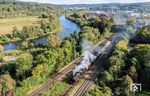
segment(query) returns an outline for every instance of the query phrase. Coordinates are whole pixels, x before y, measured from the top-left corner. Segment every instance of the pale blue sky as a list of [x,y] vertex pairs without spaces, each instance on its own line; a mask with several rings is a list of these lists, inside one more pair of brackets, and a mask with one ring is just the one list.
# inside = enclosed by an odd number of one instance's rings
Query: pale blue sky
[[93,4],[108,3],[129,3],[144,2],[150,2],[150,0],[19,0],[22,1],[37,2],[43,3],[47,3],[60,4]]

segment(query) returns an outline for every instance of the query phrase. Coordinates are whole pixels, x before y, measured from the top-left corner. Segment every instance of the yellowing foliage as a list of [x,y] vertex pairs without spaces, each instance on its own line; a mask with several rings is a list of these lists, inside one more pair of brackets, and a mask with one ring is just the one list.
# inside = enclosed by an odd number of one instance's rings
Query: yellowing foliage
[[121,49],[127,49],[128,47],[128,41],[126,40],[122,40],[120,41],[116,44],[116,48]]
[[[9,74],[3,74],[5,75],[1,75],[0,78],[0,84],[3,88],[3,92],[4,90],[5,92],[15,88],[15,82],[11,77]],[[2,90],[1,88],[0,90]]]
[[150,44],[139,44],[135,47],[138,48],[150,48]]
[[37,66],[37,68],[36,66],[32,72],[33,75],[40,75],[45,72],[48,71],[48,66],[45,64],[41,64]]

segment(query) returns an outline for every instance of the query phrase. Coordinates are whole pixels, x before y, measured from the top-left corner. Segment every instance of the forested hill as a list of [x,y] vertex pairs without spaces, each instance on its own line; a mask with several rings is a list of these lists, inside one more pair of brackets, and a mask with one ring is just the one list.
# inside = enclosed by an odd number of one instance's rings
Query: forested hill
[[50,4],[44,4],[33,2],[24,2],[13,0],[0,0],[0,18],[9,17],[24,16],[36,16],[45,13],[50,13],[59,14],[59,13],[62,9],[63,8],[59,8],[61,7],[56,5]]
[[17,3],[17,0],[0,0],[0,3],[9,2],[15,2],[16,1]]
[[80,4],[66,5],[61,5],[66,8],[70,8],[71,6],[71,8],[76,7],[85,7],[89,8],[90,5],[90,8],[100,8],[98,9],[105,8],[113,8],[126,9],[124,8],[132,9],[139,8],[137,9],[144,8],[149,8],[150,6],[150,2],[145,2],[147,3],[132,3],[128,4],[118,3],[114,3],[100,4]]

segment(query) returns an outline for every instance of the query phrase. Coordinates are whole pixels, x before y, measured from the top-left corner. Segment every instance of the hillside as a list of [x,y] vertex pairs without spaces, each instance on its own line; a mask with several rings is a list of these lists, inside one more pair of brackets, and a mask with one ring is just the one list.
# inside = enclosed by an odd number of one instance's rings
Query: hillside
[[61,5],[66,8],[81,7],[85,7],[89,8],[90,5],[90,8],[100,8],[98,9],[107,8],[111,8],[126,9],[127,8],[131,10],[131,9],[135,9],[138,8],[136,9],[146,8],[150,8],[150,2],[145,2],[147,3],[132,3],[128,4],[118,3],[114,3],[100,4],[79,4],[65,5]]
[[32,2],[24,2],[12,0],[1,0],[0,3],[0,18],[10,17],[23,16],[35,16],[39,15],[38,16],[43,13],[49,13],[60,14],[58,13],[62,10],[61,9],[59,6],[51,4],[42,4],[34,2],[30,3]]

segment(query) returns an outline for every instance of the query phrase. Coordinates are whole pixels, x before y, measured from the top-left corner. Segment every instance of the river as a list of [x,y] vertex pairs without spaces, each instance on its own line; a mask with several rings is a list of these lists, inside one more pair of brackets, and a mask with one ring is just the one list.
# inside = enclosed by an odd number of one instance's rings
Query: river
[[[59,19],[58,17],[62,30],[62,31],[58,33],[59,36],[62,41],[65,37],[71,36],[69,35],[72,34],[74,31],[79,32],[80,32],[80,27],[76,24],[65,17],[65,15],[61,15],[60,17],[59,15]],[[13,43],[7,43],[3,45],[4,49],[4,51],[13,50],[17,48],[22,42],[17,42]],[[45,36],[38,39],[34,40],[33,41],[33,42],[36,46],[40,44],[47,45],[48,40],[47,37],[47,36]]]

